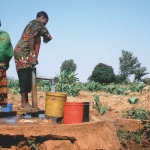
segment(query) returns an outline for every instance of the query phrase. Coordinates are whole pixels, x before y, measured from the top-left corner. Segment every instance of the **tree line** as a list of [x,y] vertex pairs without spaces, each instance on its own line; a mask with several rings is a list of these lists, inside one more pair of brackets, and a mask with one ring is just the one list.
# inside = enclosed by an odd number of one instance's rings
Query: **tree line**
[[[141,81],[145,82],[146,79],[142,79],[144,80],[140,79],[147,74],[148,74],[146,67],[142,67],[140,62],[139,61],[137,57],[133,56],[133,53],[125,50],[122,50],[122,54],[120,58],[119,56],[119,74],[117,75],[114,74],[114,69],[110,66],[106,64],[102,63],[97,64],[94,68],[91,75],[88,78],[89,81],[93,81],[101,83],[113,83],[111,82],[117,83],[121,83],[126,81],[130,75],[134,75],[134,82],[139,81],[137,82]],[[60,68],[61,73],[62,72],[65,70],[66,70],[68,74],[72,72],[75,72],[77,68],[77,66],[74,61],[75,60],[69,59],[71,60],[65,60],[62,64]],[[57,78],[56,76],[55,80]]]

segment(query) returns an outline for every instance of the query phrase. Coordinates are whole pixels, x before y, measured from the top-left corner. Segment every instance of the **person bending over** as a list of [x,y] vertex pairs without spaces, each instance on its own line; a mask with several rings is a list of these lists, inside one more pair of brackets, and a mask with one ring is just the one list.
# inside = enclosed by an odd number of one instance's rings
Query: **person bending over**
[[14,50],[14,55],[16,67],[17,75],[18,73],[20,91],[22,99],[21,102],[21,107],[24,108],[29,109],[33,109],[31,105],[29,104],[28,99],[28,93],[32,92],[31,91],[32,77],[32,66],[34,66],[38,64],[38,60],[37,59],[38,57],[41,40],[40,36],[44,37],[43,38],[43,42],[46,43],[53,39],[52,38],[49,32],[45,26],[47,24],[48,20],[48,15],[43,11],[37,13],[36,20],[33,20],[30,22],[28,24],[25,28],[21,37],[21,38],[16,46]]

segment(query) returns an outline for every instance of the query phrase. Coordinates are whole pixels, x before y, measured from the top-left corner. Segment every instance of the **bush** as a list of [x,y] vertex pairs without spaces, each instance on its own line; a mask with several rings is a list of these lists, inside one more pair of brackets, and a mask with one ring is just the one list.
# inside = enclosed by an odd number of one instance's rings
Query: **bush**
[[113,81],[117,84],[120,84],[127,81],[124,80],[126,80],[126,76],[122,75],[115,75],[115,81]]
[[102,63],[98,63],[100,64],[96,65],[92,73],[91,77],[90,78],[89,76],[90,80],[96,81],[94,82],[105,83],[111,83],[115,81],[115,75],[113,71],[113,68],[112,67]]

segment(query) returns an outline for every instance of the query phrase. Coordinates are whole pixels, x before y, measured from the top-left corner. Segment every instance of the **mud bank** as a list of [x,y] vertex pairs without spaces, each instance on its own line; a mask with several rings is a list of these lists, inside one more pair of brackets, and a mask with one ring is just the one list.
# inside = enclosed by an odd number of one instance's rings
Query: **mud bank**
[[[33,124],[25,125],[21,125],[17,126],[13,125],[0,125],[0,145],[4,148],[14,149],[14,148],[18,149],[23,148],[26,146],[28,141],[33,140],[35,141],[35,145],[40,145],[37,147],[40,147],[48,150],[64,148],[65,149],[70,149],[74,150],[81,149],[86,149],[90,150],[99,149],[115,150],[120,149],[120,144],[117,137],[116,130],[114,123],[110,121],[108,124],[108,121],[103,120],[101,121],[95,121],[77,124],[68,124],[48,125],[49,124],[43,125],[31,125]],[[7,141],[7,145],[4,144],[5,141]]]

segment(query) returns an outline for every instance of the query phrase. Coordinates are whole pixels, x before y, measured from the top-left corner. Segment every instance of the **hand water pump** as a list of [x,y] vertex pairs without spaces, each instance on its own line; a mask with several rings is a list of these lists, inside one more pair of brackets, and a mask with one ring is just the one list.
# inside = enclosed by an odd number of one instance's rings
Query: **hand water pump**
[[32,66],[32,107],[36,109],[37,109],[37,82],[36,81],[37,79],[48,80],[52,81],[51,88],[51,92],[55,92],[55,85],[54,78],[50,79],[51,78],[40,78],[36,76],[36,67],[34,66]]

